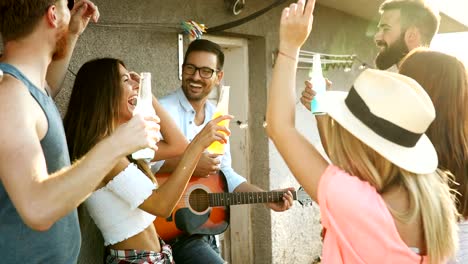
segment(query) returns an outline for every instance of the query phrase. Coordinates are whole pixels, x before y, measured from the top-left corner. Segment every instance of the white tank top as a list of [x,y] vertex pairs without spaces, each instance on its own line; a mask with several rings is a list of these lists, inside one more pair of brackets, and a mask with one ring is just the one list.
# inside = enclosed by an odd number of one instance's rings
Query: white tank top
[[141,203],[151,195],[156,186],[150,179],[133,164],[130,164],[125,170],[119,173],[116,177],[105,186],[95,191],[91,195],[85,202],[85,204],[91,216],[100,230],[104,238],[104,242],[105,246],[115,244],[131,237],[145,230],[157,217],[138,208]]

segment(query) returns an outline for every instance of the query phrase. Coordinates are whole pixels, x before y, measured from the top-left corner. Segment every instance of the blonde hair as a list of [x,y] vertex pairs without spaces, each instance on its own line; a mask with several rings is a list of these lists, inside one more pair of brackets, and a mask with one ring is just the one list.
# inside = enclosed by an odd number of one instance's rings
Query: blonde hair
[[438,170],[431,174],[415,174],[398,167],[383,157],[351,134],[331,118],[327,118],[325,129],[326,144],[328,154],[333,164],[337,165],[350,174],[370,183],[380,194],[384,193],[388,187],[399,184],[408,191],[409,207],[407,211],[400,212],[388,207],[393,216],[398,220],[404,223],[410,222],[416,217],[421,217],[429,263],[440,263],[455,255],[458,242],[458,228],[456,224],[458,215],[454,201],[455,197],[448,183],[451,177],[448,173]]

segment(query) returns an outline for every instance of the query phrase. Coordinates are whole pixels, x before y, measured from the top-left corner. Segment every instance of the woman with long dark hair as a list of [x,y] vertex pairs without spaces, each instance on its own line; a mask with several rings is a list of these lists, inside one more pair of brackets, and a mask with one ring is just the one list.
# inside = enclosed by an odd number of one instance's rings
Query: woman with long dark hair
[[[96,188],[95,192],[84,202],[88,211],[103,235],[105,245],[109,247],[106,263],[126,263],[137,260],[146,261],[145,263],[173,263],[171,249],[159,239],[153,223],[156,216],[168,217],[183,193],[202,152],[214,141],[226,143],[226,135],[230,134],[229,129],[217,125],[220,121],[232,118],[231,116],[222,116],[210,122],[192,141],[187,147],[179,165],[168,180],[159,187],[148,166],[144,161],[137,161],[128,156],[119,162]],[[126,68],[122,61],[110,58],[92,60],[85,63],[77,73],[67,112],[64,120],[64,124],[72,160],[78,159],[101,140],[112,134],[116,127],[130,119],[135,108],[139,86],[134,77]],[[179,155],[184,150],[186,142],[183,136],[159,104],[154,100],[155,111],[161,118],[161,132],[165,140],[158,143],[157,159],[166,159]]]
[[457,58],[443,53],[423,48],[419,48],[410,52],[402,61],[399,68],[399,72],[416,80],[430,96],[436,110],[436,117],[426,133],[434,145],[439,159],[439,168],[446,170],[454,175],[455,181],[453,188],[457,190],[457,208],[462,217],[459,224],[460,230],[460,238],[459,252],[456,259],[457,263],[468,263],[468,74],[464,64]]

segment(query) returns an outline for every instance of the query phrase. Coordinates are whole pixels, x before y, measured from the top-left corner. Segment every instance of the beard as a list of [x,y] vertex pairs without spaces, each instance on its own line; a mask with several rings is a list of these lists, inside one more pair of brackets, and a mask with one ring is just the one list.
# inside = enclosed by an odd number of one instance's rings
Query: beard
[[52,56],[52,60],[56,61],[57,60],[63,59],[66,55],[66,53],[68,42],[68,27],[64,25],[59,32],[58,40],[57,40],[55,49]]
[[376,67],[381,70],[386,70],[399,62],[402,58],[408,54],[409,50],[404,41],[404,36],[402,35],[392,44],[389,45],[383,41],[376,43],[380,46],[385,46],[385,48],[380,51],[377,55],[375,61]]
[[[182,87],[182,89],[186,97],[189,101],[200,101],[204,99],[208,96],[212,89],[205,89],[205,84],[201,82],[197,82],[189,79],[185,81],[184,80]],[[200,84],[202,87],[202,91],[201,91],[197,93],[193,93],[191,90],[189,83],[193,83]]]

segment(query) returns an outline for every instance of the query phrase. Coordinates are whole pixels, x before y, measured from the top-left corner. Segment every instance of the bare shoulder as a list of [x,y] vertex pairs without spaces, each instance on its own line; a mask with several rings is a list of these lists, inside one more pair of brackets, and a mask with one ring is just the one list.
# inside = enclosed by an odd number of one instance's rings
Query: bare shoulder
[[30,137],[37,137],[36,125],[38,116],[37,105],[27,89],[22,82],[8,75],[6,75],[0,83],[0,111],[2,114],[0,120],[0,125],[3,129],[0,129],[0,150],[7,145],[2,145],[3,142],[8,141],[5,143],[12,142],[16,138],[20,138],[25,136]]
[[[22,82],[6,74],[0,83],[0,109],[2,113],[2,123],[5,118],[8,119],[15,119],[22,116],[28,111],[31,106],[32,99],[27,89]],[[25,115],[26,118],[32,115]]]
[[3,129],[0,133],[1,137],[10,136],[3,133],[12,133],[19,136],[17,133],[21,133],[28,129],[32,129],[36,132],[36,127],[39,114],[39,107],[29,92],[26,86],[20,81],[8,75],[6,75],[0,83],[0,111],[2,114],[0,121],[0,125]]
[[[0,119],[0,177],[7,189],[15,189],[16,183],[21,182],[27,185],[27,181],[32,179],[31,174],[38,176],[47,174],[45,163],[37,130],[37,121],[41,113],[37,111],[38,107],[28,90],[20,81],[10,76],[6,75],[0,84],[0,110],[1,114]],[[6,179],[10,179],[8,183]]]

